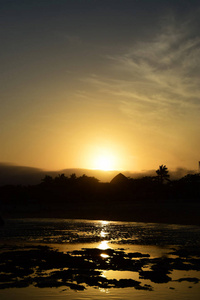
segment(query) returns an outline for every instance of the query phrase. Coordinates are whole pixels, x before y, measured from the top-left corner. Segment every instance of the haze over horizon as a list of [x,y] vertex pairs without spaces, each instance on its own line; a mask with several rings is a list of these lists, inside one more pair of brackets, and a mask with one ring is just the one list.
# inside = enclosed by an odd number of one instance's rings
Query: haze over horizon
[[1,8],[1,24],[0,35],[1,39],[0,58],[1,67],[0,80],[1,127],[0,136],[0,162],[49,170],[76,169],[95,169],[137,172],[144,170],[155,170],[161,163],[173,170],[180,168],[196,171],[199,159],[200,137],[199,133],[200,91],[199,81],[200,69],[200,1],[185,1],[171,0],[155,1],[119,0],[112,1],[100,0],[66,1],[58,0],[44,1],[0,0]]
[[[33,185],[41,183],[43,179],[46,175],[50,176],[53,178],[60,175],[60,174],[64,174],[65,176],[70,177],[70,175],[75,173],[77,177],[83,176],[84,175],[97,178],[101,182],[110,182],[117,174],[121,173],[119,170],[109,170],[109,171],[94,169],[73,168],[67,169],[61,169],[55,170],[35,168],[28,166],[22,166],[5,163],[0,163],[0,186],[7,185]],[[128,176],[126,177],[135,179],[140,178],[147,176],[156,176],[156,169],[150,169],[152,170],[132,171],[122,171],[123,175]],[[193,174],[197,173],[197,169],[191,170],[182,168],[178,168],[174,170],[169,170],[170,179],[174,180],[179,179],[183,177],[188,174]]]

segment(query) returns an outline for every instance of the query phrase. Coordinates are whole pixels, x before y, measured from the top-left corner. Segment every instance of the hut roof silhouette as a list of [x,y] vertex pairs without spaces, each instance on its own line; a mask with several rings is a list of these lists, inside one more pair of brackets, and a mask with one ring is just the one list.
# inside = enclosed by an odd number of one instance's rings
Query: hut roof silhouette
[[110,182],[112,184],[122,184],[127,183],[128,179],[126,176],[121,173],[120,173],[114,177]]

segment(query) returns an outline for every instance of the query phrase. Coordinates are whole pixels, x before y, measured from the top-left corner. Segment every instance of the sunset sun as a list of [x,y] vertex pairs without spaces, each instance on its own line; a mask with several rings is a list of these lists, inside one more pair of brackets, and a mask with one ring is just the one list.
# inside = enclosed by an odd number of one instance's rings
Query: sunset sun
[[117,169],[118,167],[118,159],[117,159],[115,151],[111,148],[101,147],[94,147],[94,148],[90,157],[90,161],[92,169],[96,169],[104,171],[108,171]]
[[108,171],[109,170],[113,170],[114,166],[113,165],[113,160],[111,156],[102,156],[104,155],[97,157],[95,163],[95,168],[99,169],[100,170]]

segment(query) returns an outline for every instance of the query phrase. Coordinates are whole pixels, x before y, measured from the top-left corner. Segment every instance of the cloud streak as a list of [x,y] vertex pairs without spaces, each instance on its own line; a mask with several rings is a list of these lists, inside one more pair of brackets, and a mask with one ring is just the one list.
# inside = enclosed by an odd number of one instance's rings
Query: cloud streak
[[159,119],[162,114],[162,119],[169,118],[176,115],[176,118],[181,118],[186,114],[195,114],[200,108],[199,96],[200,94],[199,82],[200,70],[200,38],[192,33],[187,23],[182,24],[173,24],[163,27],[160,31],[160,33],[145,41],[136,42],[127,52],[120,55],[113,55],[108,57],[114,73],[107,77],[95,76],[88,78],[89,82],[97,87],[99,92],[111,94],[118,100],[118,104],[122,112],[131,117],[135,115],[145,116],[150,119],[153,118]]

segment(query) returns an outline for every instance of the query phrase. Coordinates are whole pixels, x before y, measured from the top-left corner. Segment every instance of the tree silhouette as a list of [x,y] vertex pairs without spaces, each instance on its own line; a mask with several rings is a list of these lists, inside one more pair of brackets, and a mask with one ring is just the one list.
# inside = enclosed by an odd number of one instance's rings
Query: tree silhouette
[[53,181],[53,178],[51,176],[47,175],[42,179],[42,184],[47,185],[52,185]]
[[54,180],[57,185],[65,185],[68,179],[69,178],[64,175],[66,174],[61,173],[63,174],[58,174],[58,176],[56,176]]
[[167,169],[166,165],[161,165],[160,164],[159,169],[156,170],[158,180],[162,185],[164,181],[165,180],[169,180],[170,175],[168,173],[168,167]]
[[73,172],[70,176],[70,181],[75,181],[77,178],[76,174],[74,173]]

